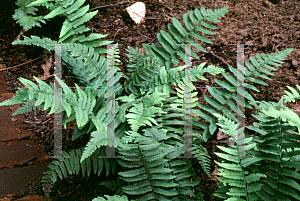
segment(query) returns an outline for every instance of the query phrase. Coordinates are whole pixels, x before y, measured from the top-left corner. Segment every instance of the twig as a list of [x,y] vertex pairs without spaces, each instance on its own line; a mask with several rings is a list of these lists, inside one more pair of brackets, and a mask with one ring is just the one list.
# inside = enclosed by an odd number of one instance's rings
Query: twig
[[21,131],[17,128],[16,129],[18,132],[18,140],[20,140],[20,135]]
[[157,2],[154,3],[158,3],[164,6],[170,10],[171,11],[173,11],[173,9],[172,9],[168,6],[160,2],[155,1]]
[[[279,83],[287,85],[285,84],[287,83],[283,82],[274,80],[271,82],[276,82]],[[276,84],[276,86],[277,86],[277,85]]]
[[94,30],[98,33],[100,33],[96,30],[98,29],[93,28],[91,29],[93,34],[93,30]]
[[198,1],[200,8],[202,6],[199,0]]
[[154,40],[153,39],[141,34],[138,30],[137,32],[139,35],[144,37],[150,40]]
[[145,20],[160,20],[162,18],[150,17],[145,17]]
[[11,67],[3,69],[0,69],[0,72],[6,70],[21,66],[34,61],[39,59],[43,57],[43,55],[41,55],[41,56],[37,58],[26,62],[22,64],[20,64],[16,66]]
[[282,42],[275,46],[275,44],[273,44],[272,51],[275,51],[277,54],[278,50],[277,47],[281,45],[281,44],[285,42],[286,41],[282,41]]
[[204,53],[200,55],[199,58],[203,57],[206,53]]
[[89,10],[88,12],[92,11],[97,10],[108,7],[112,7],[120,5],[127,3],[130,3],[130,1],[125,1],[127,2],[122,2],[117,4],[111,5],[107,5],[94,8]]
[[156,36],[153,40],[148,43],[149,44],[150,44],[156,40],[157,38]]
[[44,122],[42,123],[44,124],[48,123],[48,122],[53,119],[50,118]]
[[117,30],[117,31],[114,36],[114,38],[115,38],[118,32],[124,29],[126,30],[128,27],[124,27],[122,28]]
[[229,66],[229,64],[223,60],[223,59],[216,55],[211,51],[207,48],[205,49],[212,55],[218,59],[224,64],[228,66]]

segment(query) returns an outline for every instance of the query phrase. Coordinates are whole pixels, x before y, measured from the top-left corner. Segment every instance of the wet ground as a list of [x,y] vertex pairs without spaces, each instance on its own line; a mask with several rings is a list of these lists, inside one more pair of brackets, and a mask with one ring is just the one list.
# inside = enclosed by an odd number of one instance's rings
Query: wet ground
[[[258,53],[268,53],[280,51],[287,48],[294,48],[294,51],[290,53],[282,67],[275,67],[279,70],[274,72],[274,76],[272,81],[265,80],[270,86],[256,85],[260,92],[251,91],[252,95],[258,100],[271,101],[278,101],[288,86],[300,85],[300,2],[296,0],[282,1],[254,0],[243,1],[205,0],[151,0],[143,1],[146,5],[146,18],[145,23],[136,26],[126,15],[123,10],[132,3],[114,5],[124,1],[112,0],[108,1],[90,0],[92,8],[103,6],[108,7],[100,8],[98,14],[88,24],[93,31],[103,34],[108,34],[107,40],[111,40],[120,43],[121,65],[122,72],[126,72],[125,64],[128,60],[124,50],[127,46],[142,47],[142,43],[157,43],[156,34],[160,29],[167,30],[167,26],[174,16],[182,22],[182,15],[189,10],[202,7],[213,9],[229,6],[229,12],[221,19],[222,23],[217,24],[218,29],[214,30],[216,36],[207,36],[214,44],[209,46],[204,44],[204,48],[211,47],[211,53],[199,53],[200,61],[193,62],[193,66],[204,62],[228,69],[226,62],[236,68],[236,45],[230,44],[245,43],[253,44],[245,48],[245,57],[254,56]],[[0,71],[0,75],[4,74],[5,81],[0,83],[1,93],[15,92],[19,87],[23,87],[17,78],[22,77],[31,79],[35,76],[42,76],[44,72],[41,66],[46,60],[42,55],[43,50],[37,47],[21,46],[11,46],[12,42],[20,32],[22,28],[18,26],[12,18],[16,6],[13,0],[9,0],[1,5],[0,20],[1,27],[0,32],[0,68],[6,68],[28,63],[8,70]],[[28,132],[29,137],[18,139],[18,130],[13,139],[5,140],[4,130],[8,125],[15,128],[13,118],[0,121],[0,141],[6,141],[1,143],[17,143],[29,144],[24,140],[29,140],[39,145],[42,152],[49,155],[53,154],[53,116],[49,115],[42,110],[29,113],[22,117],[18,116],[16,121],[23,130],[22,135]],[[80,200],[83,195],[87,201],[98,195],[110,192],[97,186],[97,178],[83,178],[78,175],[56,183],[51,197],[57,200]],[[25,33],[26,36],[35,35],[57,39],[63,20],[58,18],[41,28],[35,28]],[[206,200],[218,200],[212,195],[216,187],[216,180],[208,178],[201,168],[195,164],[196,175],[201,179],[200,187]],[[66,151],[84,144],[89,139],[81,139],[72,143],[71,138],[75,123],[70,123],[67,130],[63,130],[63,147]],[[214,153],[217,149],[215,145],[223,145],[227,143],[226,139],[218,140],[215,133],[205,145],[213,160],[219,160]],[[19,197],[30,194],[41,194],[41,189],[38,183],[31,182],[24,190],[20,188],[6,194],[13,194],[24,191]],[[222,79],[222,76],[205,76],[210,80],[195,83],[196,86],[214,85],[213,78]],[[246,125],[252,124],[254,120],[250,115],[253,111],[245,109]],[[288,104],[300,115],[300,103]],[[203,90],[199,89],[199,102],[204,104]],[[74,85],[76,80],[65,77],[67,85]],[[35,159],[26,163],[29,167],[39,160]],[[211,167],[212,174],[216,173],[215,164],[213,161]],[[28,149],[28,146],[20,146],[22,150]],[[13,172],[18,167],[10,166]],[[63,67],[64,76],[68,74]],[[34,59],[38,59],[31,62],[27,62]],[[50,69],[50,75],[54,70]],[[22,164],[23,160],[16,164]],[[47,83],[52,81],[48,78]],[[6,196],[1,194],[0,198]],[[10,109],[6,108],[8,113]]]

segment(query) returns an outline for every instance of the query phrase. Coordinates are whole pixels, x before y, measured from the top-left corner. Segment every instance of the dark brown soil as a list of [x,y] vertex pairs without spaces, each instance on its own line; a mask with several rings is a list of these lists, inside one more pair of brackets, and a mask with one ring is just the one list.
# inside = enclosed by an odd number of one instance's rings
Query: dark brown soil
[[[120,68],[125,72],[125,65],[128,60],[125,50],[128,46],[141,48],[143,43],[157,43],[156,35],[159,30],[167,30],[167,25],[172,22],[172,16],[182,21],[182,15],[190,10],[203,6],[210,9],[229,7],[229,12],[221,19],[222,23],[218,24],[218,29],[214,30],[216,36],[207,36],[214,44],[210,46],[212,52],[234,67],[236,67],[236,54],[237,46],[231,44],[244,43],[249,43],[253,45],[245,47],[245,57],[254,56],[261,53],[277,52],[287,48],[294,48],[293,52],[287,57],[282,67],[275,67],[278,69],[271,81],[265,80],[270,86],[256,85],[260,92],[251,91],[256,100],[273,101],[277,102],[284,93],[288,86],[300,85],[300,2],[296,0],[283,1],[253,0],[238,1],[234,0],[184,0],[180,1],[172,0],[149,0],[143,1],[146,5],[146,22],[136,26],[124,13],[124,9],[131,4],[127,3],[121,5],[101,8],[98,13],[88,24],[93,31],[103,34],[108,34],[106,40],[112,40],[120,44],[121,63]],[[16,8],[13,0],[9,0],[1,9],[0,20],[1,27],[0,34],[0,57],[4,67],[12,67],[40,56],[42,49],[37,47],[30,46],[12,46],[11,44],[22,28],[11,18]],[[14,91],[21,86],[17,78],[22,77],[31,79],[35,76],[43,76],[43,71],[40,67],[42,59],[3,72],[9,85],[8,91]],[[67,199],[72,200],[85,200],[80,198],[82,193],[79,189],[69,194],[68,189],[75,189],[83,179],[74,176],[73,181],[70,177],[67,181],[62,181],[57,183],[58,188],[52,196],[59,200]],[[40,28],[35,28],[25,33],[26,36],[35,35],[48,37],[57,40],[63,19],[58,18]],[[216,185],[216,181],[208,178],[199,165],[194,165],[197,177],[201,179],[200,187],[205,200],[217,200],[213,195]],[[50,155],[53,148],[51,125],[47,124],[48,128],[43,134],[35,132],[41,127],[37,126],[32,129],[36,134],[36,140],[41,142]],[[211,54],[197,53],[201,60],[193,62],[193,66],[203,62],[227,69],[229,67]],[[222,142],[216,140],[215,134],[204,145],[208,150],[213,160],[219,160],[214,153]],[[63,133],[64,137],[64,149],[69,150],[89,140],[71,142],[70,138],[73,130],[69,129]],[[119,0],[102,1],[98,0],[90,0],[90,8],[121,3]],[[213,78],[221,80],[222,76],[215,76],[205,75],[210,81],[199,81],[195,86],[214,85]],[[255,112],[246,108],[246,125],[252,124],[254,120],[250,114]],[[105,191],[92,194],[87,200],[91,200],[94,196],[109,193]],[[68,85],[73,85],[76,80],[64,77]],[[34,123],[33,112],[26,116]],[[215,171],[215,162],[211,163],[211,171]],[[199,102],[203,104],[203,96],[199,96]],[[97,180],[89,180],[84,179],[88,184]],[[44,112],[37,111],[37,117]],[[297,103],[288,106],[298,107]],[[209,47],[207,44],[203,44],[204,48]],[[71,180],[70,185],[65,185]],[[44,117],[41,121],[47,121]],[[64,76],[68,73],[64,71]]]

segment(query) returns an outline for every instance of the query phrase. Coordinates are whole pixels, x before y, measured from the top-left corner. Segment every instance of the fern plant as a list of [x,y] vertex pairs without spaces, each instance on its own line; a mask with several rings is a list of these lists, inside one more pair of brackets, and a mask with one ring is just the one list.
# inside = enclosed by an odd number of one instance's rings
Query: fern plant
[[[67,123],[75,119],[77,124],[71,140],[74,140],[83,135],[90,135],[90,140],[85,146],[67,153],[63,152],[49,166],[50,170],[43,176],[44,190],[47,196],[58,177],[63,180],[69,174],[81,174],[89,176],[92,170],[99,175],[105,169],[106,175],[115,174],[117,165],[123,166],[124,171],[118,172],[119,177],[117,181],[110,181],[101,183],[123,197],[104,195],[109,200],[187,200],[204,200],[198,186],[199,182],[189,160],[181,156],[189,152],[198,159],[205,173],[210,177],[210,157],[207,151],[202,145],[216,129],[219,124],[225,132],[232,136],[237,127],[233,122],[237,119],[228,108],[237,113],[241,113],[233,101],[237,98],[236,78],[229,74],[224,69],[211,65],[205,68],[205,63],[192,67],[192,75],[186,74],[187,65],[174,67],[178,62],[180,57],[185,60],[183,44],[187,43],[202,52],[207,51],[193,39],[209,44],[213,43],[202,34],[215,35],[210,29],[217,28],[207,22],[220,22],[219,19],[228,12],[227,7],[214,10],[202,8],[183,14],[184,27],[175,17],[168,26],[169,33],[162,30],[156,35],[161,46],[143,44],[147,54],[138,54],[138,49],[129,47],[126,51],[130,61],[127,66],[128,76],[121,73],[118,67],[112,68],[111,59],[117,66],[119,57],[118,45],[114,44],[109,50],[98,48],[104,45],[110,45],[113,41],[99,41],[107,35],[95,34],[86,35],[90,28],[84,26],[98,11],[88,12],[89,5],[83,6],[85,0],[17,0],[20,8],[16,10],[15,20],[27,30],[57,16],[64,16],[66,19],[62,26],[59,39],[41,38],[37,36],[24,36],[24,40],[17,40],[12,44],[36,45],[53,52],[55,45],[63,45],[61,58],[82,85],[93,86],[83,90],[77,85],[74,93],[58,76],[54,77],[62,87],[62,104],[60,108],[55,107],[53,83],[49,85],[36,78],[38,84],[20,77],[20,80],[28,89],[20,88],[12,99],[1,102],[0,106],[29,102],[52,113],[60,109],[63,113],[62,122],[65,128]],[[290,110],[283,110],[282,103],[269,110],[263,104],[259,105],[245,89],[246,107],[253,106],[266,109],[257,118],[263,122],[253,129],[263,136],[257,137],[246,137],[243,145],[228,148],[220,147],[225,153],[217,154],[229,163],[217,163],[225,170],[220,172],[220,188],[215,195],[228,200],[259,200],[273,196],[280,200],[285,194],[289,199],[298,198],[298,183],[292,176],[298,177],[298,163],[290,163],[298,160],[297,135],[285,135],[286,131],[292,132],[294,127],[300,125],[298,120]],[[278,66],[292,49],[287,49],[274,54],[263,55],[249,58],[251,62],[246,62],[245,74],[246,88],[258,91],[251,83],[267,84],[254,76],[266,79],[272,79],[261,73],[273,75],[269,70],[277,70],[271,66]],[[225,89],[213,89],[207,86],[212,98],[205,96],[205,101],[213,107],[198,104],[194,87],[192,82],[198,79],[206,80],[203,75],[207,72],[212,75],[222,74],[227,81],[214,80],[220,86],[232,86]],[[106,146],[115,148],[117,159],[104,159]],[[45,16],[33,17],[38,6],[44,6],[49,13]],[[207,121],[208,125],[198,121],[195,117],[188,118],[187,110]],[[293,94],[288,94],[287,100],[299,99],[299,94],[293,89]],[[17,113],[29,112],[33,107],[25,106],[20,107]],[[115,141],[107,137],[111,131],[107,125],[113,125]],[[241,76],[238,70],[229,65],[229,70],[237,77]],[[191,133],[186,133],[182,128],[192,123]],[[282,184],[294,185],[294,190],[286,191]],[[273,157],[266,163],[265,153],[272,153]],[[118,81],[124,76],[126,80],[123,87]],[[199,59],[196,53],[191,49],[191,57]],[[115,91],[115,100],[112,99],[111,89]],[[187,140],[191,140],[192,147],[187,147]],[[242,157],[240,153],[243,147],[246,155]],[[175,91],[171,89],[170,84],[176,85]],[[93,200],[106,200],[102,196]],[[204,132],[194,129],[195,127],[201,128]],[[28,20],[28,22],[22,20],[22,16]],[[266,119],[272,119],[271,125]],[[283,165],[285,170],[278,170]],[[100,57],[100,53],[108,54]],[[205,111],[194,108],[197,106]],[[282,123],[288,121],[289,125]],[[278,143],[270,146],[272,142]]]

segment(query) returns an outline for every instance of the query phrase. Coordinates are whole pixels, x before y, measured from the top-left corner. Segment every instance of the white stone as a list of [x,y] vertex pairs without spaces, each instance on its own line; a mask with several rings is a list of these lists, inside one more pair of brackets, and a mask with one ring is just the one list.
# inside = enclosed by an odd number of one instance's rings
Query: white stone
[[141,2],[138,2],[134,4],[129,7],[126,8],[126,9],[133,21],[135,21],[136,24],[140,24],[140,23],[144,22],[145,15],[146,13],[146,9],[145,4]]

